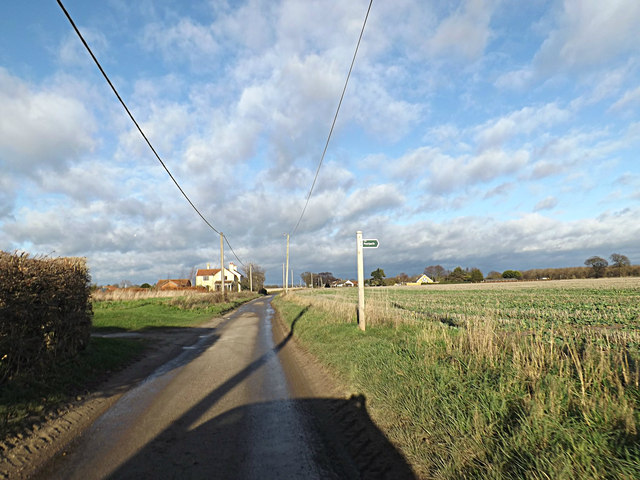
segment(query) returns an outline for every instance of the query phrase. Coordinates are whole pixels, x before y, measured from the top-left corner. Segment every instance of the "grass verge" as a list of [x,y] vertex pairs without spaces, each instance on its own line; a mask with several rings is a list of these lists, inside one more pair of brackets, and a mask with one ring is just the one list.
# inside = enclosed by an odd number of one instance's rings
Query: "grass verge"
[[145,348],[145,343],[140,340],[124,339],[92,338],[88,347],[75,358],[52,367],[46,375],[35,377],[31,375],[16,375],[0,389],[0,439],[15,435],[24,435],[25,431],[33,428],[48,417],[55,416],[58,409],[78,395],[84,395],[113,371],[121,369],[140,355]]
[[548,335],[507,335],[490,322],[473,323],[464,328],[446,326],[439,322],[413,322],[372,326],[363,333],[345,319],[295,296],[274,299],[275,308],[288,324],[307,308],[295,325],[295,336],[350,389],[367,397],[371,415],[393,443],[399,447],[421,478],[640,478],[640,439],[637,428],[640,424],[637,352],[628,350],[625,345],[605,345],[579,335],[550,339]]
[[146,298],[134,300],[94,301],[93,306],[94,315],[93,322],[93,330],[98,331],[136,331],[150,328],[169,327],[182,327],[194,325],[223,314],[257,297],[257,293],[231,293],[225,302],[218,294],[204,294],[158,298]]

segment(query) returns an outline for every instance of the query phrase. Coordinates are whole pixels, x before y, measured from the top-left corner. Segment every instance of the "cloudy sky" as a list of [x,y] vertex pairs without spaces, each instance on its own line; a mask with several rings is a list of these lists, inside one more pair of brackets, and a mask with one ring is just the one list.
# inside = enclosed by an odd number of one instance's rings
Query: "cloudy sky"
[[[640,4],[637,0],[487,1],[375,0],[337,123],[308,208],[291,241],[291,263],[296,279],[303,270],[331,271],[337,276],[355,278],[355,232],[380,240],[380,248],[365,251],[365,273],[381,266],[388,275],[421,273],[427,265],[479,267],[482,271],[582,265],[588,256],[621,253],[640,264],[640,41]],[[267,282],[281,283],[286,231],[292,233],[304,206],[332,122],[369,2],[365,0],[250,0],[246,1],[110,0],[95,2],[64,0],[65,5],[140,125],[183,189],[216,229],[224,233],[241,262],[255,262],[267,270]],[[54,0],[4,4],[0,26],[0,249],[49,255],[87,257],[94,283],[105,284],[128,280],[137,283],[187,276],[192,268],[219,263],[219,236],[193,211],[141,138]],[[226,261],[240,262],[227,248]]]

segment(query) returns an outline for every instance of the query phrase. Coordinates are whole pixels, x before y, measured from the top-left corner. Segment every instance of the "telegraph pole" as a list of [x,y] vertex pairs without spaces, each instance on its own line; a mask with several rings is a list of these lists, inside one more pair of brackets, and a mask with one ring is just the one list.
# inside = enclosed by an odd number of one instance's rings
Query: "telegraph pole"
[[224,251],[223,234],[221,231],[220,236],[220,252],[221,274],[221,294],[222,292],[224,298],[226,298],[225,283],[224,260]]
[[310,273],[311,277],[311,281],[310,282],[312,290],[314,288],[313,281],[313,274],[312,272]]
[[286,248],[286,270],[285,279],[285,294],[288,293],[288,285],[289,265],[289,241],[290,237],[289,234],[286,234],[287,239]]
[[252,286],[252,265],[253,264],[249,263],[249,277],[250,289],[251,293],[253,291]]

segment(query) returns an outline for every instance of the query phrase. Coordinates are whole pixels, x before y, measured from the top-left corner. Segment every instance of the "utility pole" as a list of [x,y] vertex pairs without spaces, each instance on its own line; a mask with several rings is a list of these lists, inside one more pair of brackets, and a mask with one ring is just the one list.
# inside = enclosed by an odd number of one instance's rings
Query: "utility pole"
[[288,285],[289,265],[289,241],[290,237],[288,233],[286,235],[287,239],[286,248],[286,265],[285,286],[285,294],[288,293]]
[[222,292],[224,298],[226,298],[225,283],[224,260],[224,251],[223,234],[221,231],[220,236],[220,252],[221,274],[221,294]]
[[362,231],[357,231],[356,237],[357,241],[357,266],[358,288],[358,307],[357,312],[358,326],[364,332],[366,327],[365,320],[364,293],[364,273],[363,250],[363,246]]
[[310,282],[312,290],[314,288],[313,281],[313,274],[312,272],[310,273],[311,277],[311,281]]
[[284,290],[285,284],[285,265],[283,262],[282,267],[282,284]]
[[250,291],[253,292],[252,285],[252,265],[253,264],[249,263],[249,275]]

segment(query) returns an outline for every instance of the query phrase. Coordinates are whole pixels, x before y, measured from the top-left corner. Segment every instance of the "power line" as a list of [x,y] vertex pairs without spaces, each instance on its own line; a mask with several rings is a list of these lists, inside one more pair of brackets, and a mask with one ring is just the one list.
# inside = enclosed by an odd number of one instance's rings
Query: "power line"
[[305,204],[301,214],[295,226],[291,235],[295,234],[302,219],[305,213],[315,185],[333,132],[336,122],[347,87],[359,48],[364,31],[371,8],[373,0],[370,0],[370,2],[364,19],[362,27],[353,56],[351,63],[335,114],[332,123],[319,163],[311,187],[307,196]]
[[[130,118],[145,141],[153,153],[173,182],[190,205],[210,229],[219,234],[221,233],[208,221],[191,200],[179,184],[157,152],[145,134],[120,95],[99,62],[68,12],[60,0],[56,0],[73,28],[105,79]],[[237,260],[244,266],[244,264],[236,254],[231,247],[228,240],[225,235],[226,241]]]

